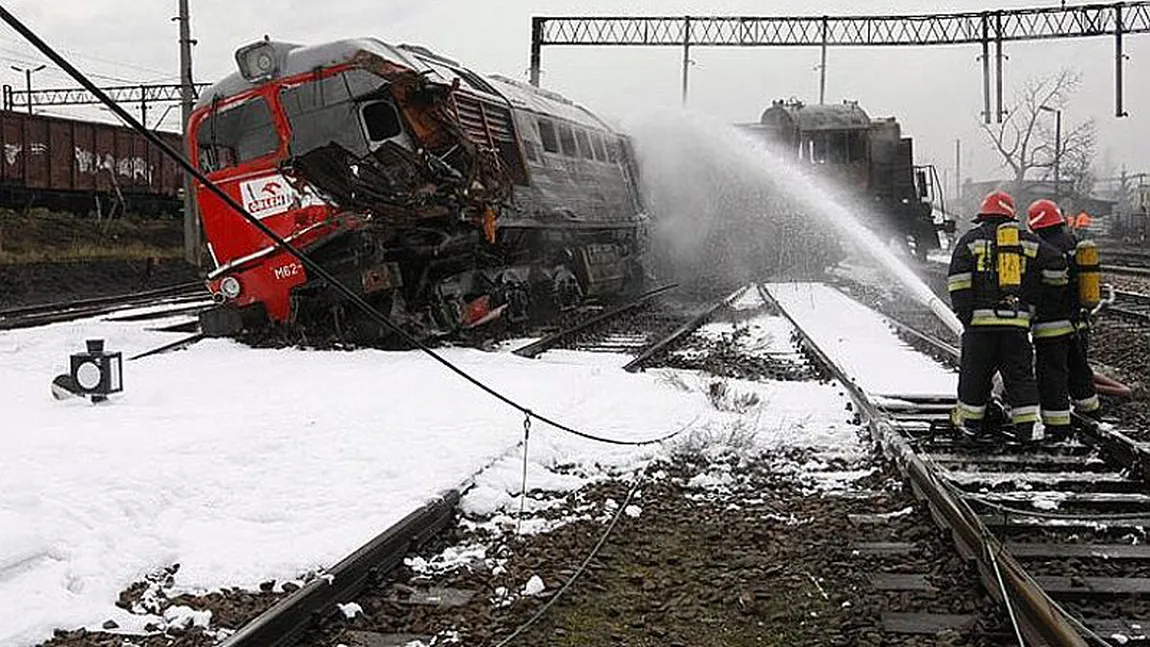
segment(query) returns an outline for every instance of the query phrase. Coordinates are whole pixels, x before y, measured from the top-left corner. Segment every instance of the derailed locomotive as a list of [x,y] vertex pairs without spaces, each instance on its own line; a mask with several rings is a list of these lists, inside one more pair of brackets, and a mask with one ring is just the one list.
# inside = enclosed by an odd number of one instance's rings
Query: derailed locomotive
[[933,166],[913,164],[913,139],[902,136],[900,125],[895,118],[873,119],[855,102],[825,105],[805,105],[801,102],[777,100],[762,113],[758,123],[740,125],[744,130],[757,136],[781,151],[784,156],[817,167],[818,172],[856,200],[871,217],[869,224],[884,233],[905,237],[910,250],[923,259],[929,251],[940,248],[938,231],[955,232],[955,221],[946,216],[935,218],[932,202],[941,192]]
[[[500,76],[483,76],[423,48],[363,38],[306,47],[267,40],[243,47],[235,53],[239,70],[203,93],[187,125],[189,151],[201,170],[248,211],[417,337],[456,333],[499,319],[515,321],[572,307],[587,298],[619,294],[641,287],[647,230],[629,141],[592,113],[560,96]],[[309,276],[301,264],[201,186],[197,189],[198,206],[214,267],[207,282],[219,305],[200,316],[202,329],[208,335],[232,335],[281,323],[361,341],[384,337],[385,331],[353,309],[329,286]]]

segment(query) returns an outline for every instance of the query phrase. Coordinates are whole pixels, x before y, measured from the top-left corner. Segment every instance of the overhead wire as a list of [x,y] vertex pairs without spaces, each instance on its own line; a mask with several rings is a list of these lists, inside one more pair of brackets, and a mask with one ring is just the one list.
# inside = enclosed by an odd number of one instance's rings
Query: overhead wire
[[621,446],[643,446],[663,443],[684,431],[686,427],[656,438],[636,441],[611,438],[581,431],[547,416],[538,413],[472,375],[419,340],[384,315],[304,252],[294,247],[264,223],[253,216],[229,194],[224,191],[182,155],[143,125],[4,7],[0,4],[0,18],[14,29],[44,55],[95,96],[128,125],[148,139],[229,208],[282,249],[294,257],[313,275],[323,280],[369,317],[389,330],[404,342],[420,351],[450,371],[490,396],[530,418],[534,418],[558,430],[592,441]]

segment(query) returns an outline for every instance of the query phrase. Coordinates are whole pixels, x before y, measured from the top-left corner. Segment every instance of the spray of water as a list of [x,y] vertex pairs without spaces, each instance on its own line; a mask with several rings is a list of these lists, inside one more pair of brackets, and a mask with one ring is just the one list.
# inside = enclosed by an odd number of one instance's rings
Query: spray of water
[[770,277],[794,278],[820,271],[842,254],[841,247],[869,257],[903,286],[909,295],[931,308],[957,335],[962,329],[956,317],[903,261],[863,220],[874,223],[878,217],[861,209],[850,209],[840,191],[798,164],[783,159],[762,142],[730,126],[680,112],[662,112],[632,120],[628,127],[634,141],[647,205],[657,219],[656,238],[664,260],[679,277],[688,276],[705,281],[742,282]]

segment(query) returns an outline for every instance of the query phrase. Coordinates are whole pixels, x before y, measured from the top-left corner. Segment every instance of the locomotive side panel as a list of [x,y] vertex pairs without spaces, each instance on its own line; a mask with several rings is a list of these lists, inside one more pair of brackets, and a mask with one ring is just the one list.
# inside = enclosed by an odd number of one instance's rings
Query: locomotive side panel
[[521,216],[542,220],[573,220],[602,224],[633,221],[640,210],[636,200],[637,193],[628,166],[627,148],[618,136],[574,106],[553,103],[532,95],[498,76],[495,80],[510,98],[530,177],[529,186],[515,188],[517,210]]

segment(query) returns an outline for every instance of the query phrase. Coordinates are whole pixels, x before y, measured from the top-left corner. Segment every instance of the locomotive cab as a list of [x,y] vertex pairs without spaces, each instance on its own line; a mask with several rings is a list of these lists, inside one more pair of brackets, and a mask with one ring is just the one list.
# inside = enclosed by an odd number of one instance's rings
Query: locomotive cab
[[[238,50],[239,72],[220,81],[203,95],[187,126],[192,159],[250,214],[417,336],[456,331],[502,318],[521,319],[539,302],[567,308],[585,296],[616,293],[642,273],[636,270],[643,224],[629,155],[612,154],[608,126],[567,100],[493,77],[490,82],[452,61],[415,46],[391,46],[374,39],[352,39],[310,47],[265,41]],[[351,336],[379,336],[378,325],[356,317],[329,284],[310,276],[292,254],[279,247],[203,187],[197,187],[200,213],[215,268],[208,275],[209,286],[220,306],[200,318],[206,334],[231,335],[269,323],[352,331]],[[564,144],[563,160],[552,160],[546,137],[537,149],[535,126],[553,122],[572,140]]]
[[938,231],[952,228],[954,221],[935,223],[930,197],[937,189],[936,175],[918,173],[931,167],[914,167],[912,139],[901,136],[901,127],[894,118],[872,119],[857,103],[848,101],[835,105],[809,105],[793,100],[775,102],[761,114],[759,123],[744,125],[745,129],[760,136],[788,157],[815,168],[819,174],[864,204],[874,205],[866,210],[872,214],[870,226],[906,237],[909,250],[924,260],[928,251],[939,248]]

